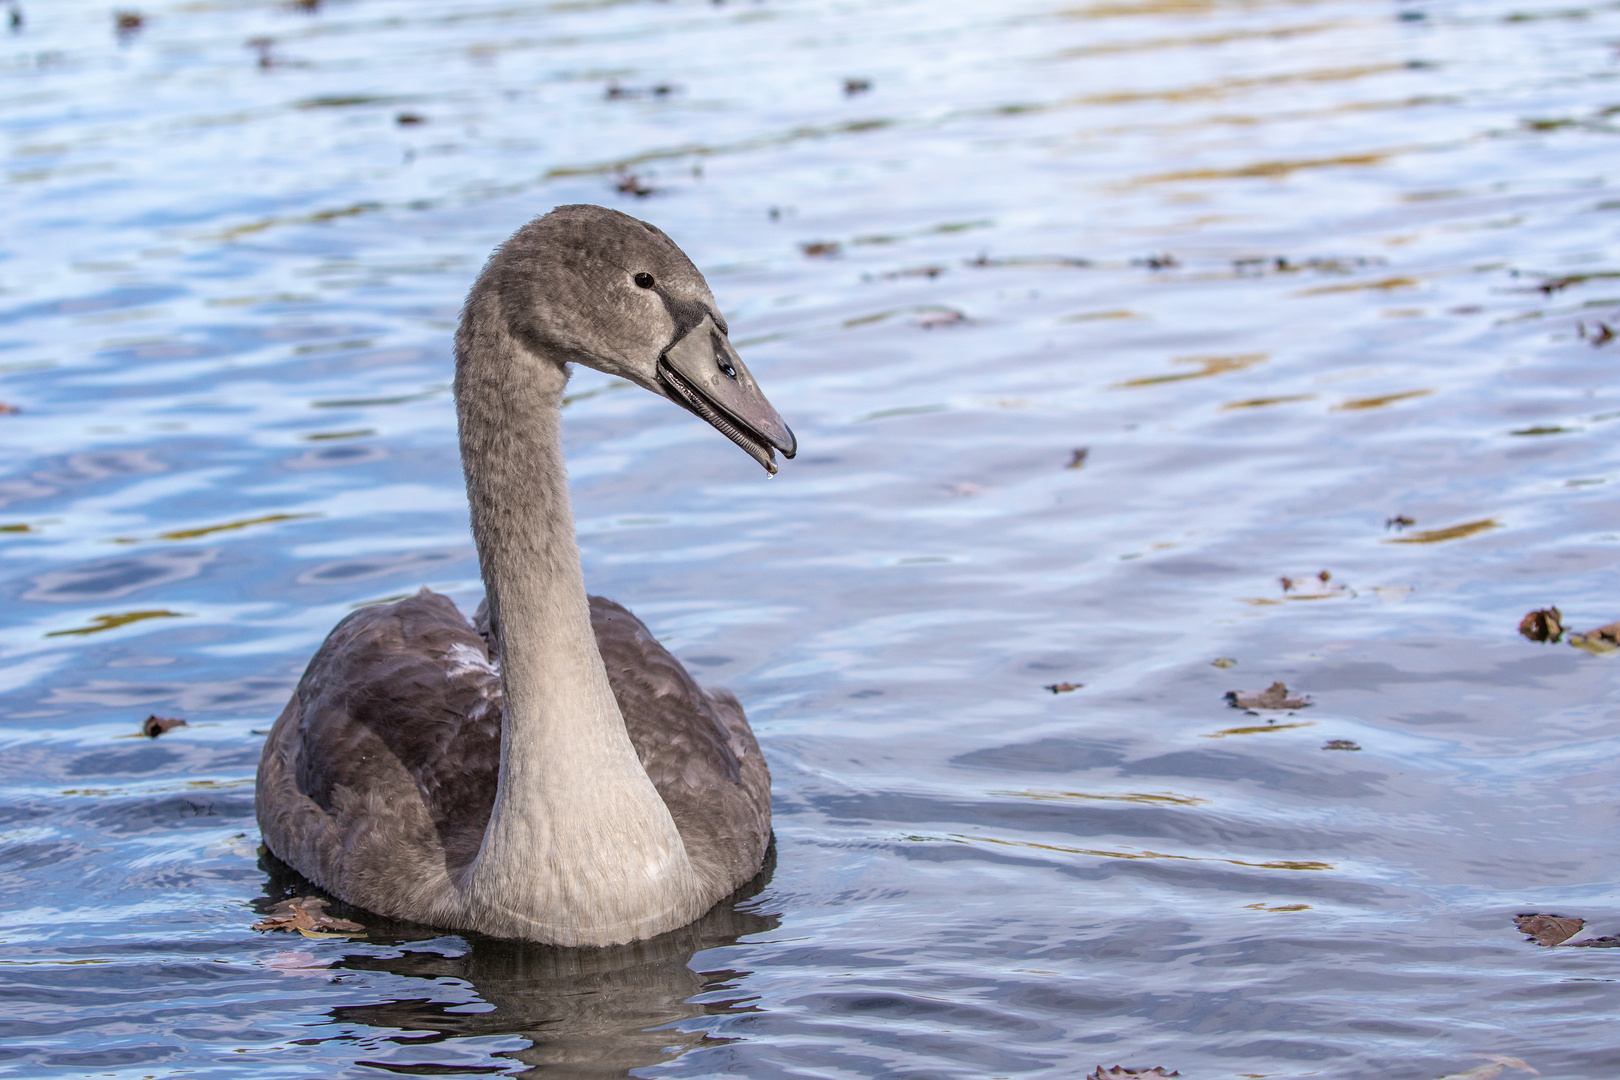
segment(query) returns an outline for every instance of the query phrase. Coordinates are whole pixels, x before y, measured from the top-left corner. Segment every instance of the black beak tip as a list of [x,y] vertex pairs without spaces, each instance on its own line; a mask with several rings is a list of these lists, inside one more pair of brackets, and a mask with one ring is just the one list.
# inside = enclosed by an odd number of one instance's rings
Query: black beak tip
[[786,446],[780,445],[778,447],[785,458],[790,460],[796,457],[797,445],[796,437],[790,428],[784,424],[783,429],[786,434]]

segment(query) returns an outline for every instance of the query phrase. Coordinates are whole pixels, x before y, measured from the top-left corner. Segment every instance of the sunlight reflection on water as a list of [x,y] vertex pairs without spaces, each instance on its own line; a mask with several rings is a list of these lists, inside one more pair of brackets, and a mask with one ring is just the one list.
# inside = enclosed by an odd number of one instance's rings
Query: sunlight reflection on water
[[[1,1064],[18,1075],[339,1076],[376,1074],[1077,1076],[1097,1064],[1179,1068],[1184,1076],[1444,1076],[1510,1054],[1554,1077],[1612,1077],[1613,953],[1523,945],[1512,915],[1554,910],[1620,933],[1610,845],[1619,714],[1611,659],[1516,636],[1524,612],[1556,602],[1576,630],[1610,623],[1620,537],[1609,491],[1620,280],[1611,252],[1616,10],[1531,0],[1250,0],[491,3],[486,0],[163,3],[120,34],[102,6],[26,1],[0,52],[7,227],[0,248],[0,481],[0,776]],[[252,903],[301,887],[258,860],[250,781],[263,733],[327,629],[356,605],[431,585],[471,610],[479,596],[448,397],[450,339],[461,299],[490,248],[531,216],[568,201],[614,205],[660,225],[703,267],[753,371],[800,437],[802,453],[773,481],[692,417],[589,371],[577,375],[564,422],[589,587],[629,605],[707,681],[729,684],[747,705],[776,777],[776,867],[756,894],[658,942],[586,955],[379,925],[354,942],[254,935]],[[1314,704],[1268,724],[1222,701],[1281,680]],[[129,737],[152,712],[190,720],[156,741]]]

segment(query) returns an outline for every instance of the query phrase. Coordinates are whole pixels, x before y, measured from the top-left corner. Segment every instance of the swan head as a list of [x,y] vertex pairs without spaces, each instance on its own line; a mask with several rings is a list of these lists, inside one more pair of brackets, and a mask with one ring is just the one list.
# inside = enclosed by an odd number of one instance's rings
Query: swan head
[[510,331],[543,355],[556,355],[628,381],[679,404],[711,424],[774,474],[776,449],[790,460],[796,453],[796,438],[762,392],[728,339],[728,328],[704,279],[688,257],[658,228],[615,210],[589,205],[562,206],[524,226],[493,255],[480,284],[494,286]]

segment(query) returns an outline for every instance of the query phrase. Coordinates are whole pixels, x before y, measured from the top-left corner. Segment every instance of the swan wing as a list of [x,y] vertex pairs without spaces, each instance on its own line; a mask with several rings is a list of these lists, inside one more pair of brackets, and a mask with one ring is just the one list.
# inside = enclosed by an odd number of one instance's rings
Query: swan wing
[[[267,740],[259,768],[257,810],[262,833],[271,851],[311,880],[355,905],[401,918],[453,926],[460,903],[456,880],[475,858],[492,809],[499,771],[501,692],[486,608],[481,607],[472,626],[447,597],[424,590],[396,603],[367,606],[341,621],[317,652]],[[737,699],[725,690],[703,690],[636,617],[612,600],[590,598],[593,630],[632,743],[679,829],[697,873],[718,899],[754,877],[770,838],[769,772]]]
[[368,606],[343,619],[322,644],[267,739],[258,774],[257,813],[269,849],[313,881],[361,908],[427,922],[445,918],[460,906],[453,879],[473,861],[489,818],[498,776],[501,703],[499,679],[481,640],[449,598],[425,591],[396,603]]

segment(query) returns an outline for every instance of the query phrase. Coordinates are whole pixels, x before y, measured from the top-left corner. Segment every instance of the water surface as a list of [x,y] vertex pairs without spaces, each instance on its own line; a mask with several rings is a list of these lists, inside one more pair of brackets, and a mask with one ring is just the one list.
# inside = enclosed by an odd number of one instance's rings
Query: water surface
[[[0,1073],[44,1077],[361,1077],[386,1075],[1079,1077],[1095,1065],[1174,1068],[1193,1080],[1254,1076],[1431,1079],[1513,1056],[1552,1078],[1612,1078],[1620,952],[1526,945],[1511,916],[1553,910],[1620,934],[1617,661],[1515,634],[1524,612],[1555,603],[1581,631],[1617,620],[1620,273],[1615,158],[1620,7],[1570,0],[1122,0],[642,2],[162,0],[121,36],[102,4],[24,0],[21,26],[0,42],[0,129],[5,133],[0,330],[0,423]],[[531,216],[568,202],[606,203],[659,224],[705,269],[742,352],[804,448],[774,481],[696,418],[590,371],[577,375],[564,430],[589,587],[631,606],[703,680],[730,685],[746,704],[775,775],[776,862],[752,894],[683,932],[626,949],[567,953],[379,924],[356,942],[252,933],[258,909],[305,887],[260,855],[251,784],[263,733],[330,625],[356,606],[430,585],[472,609],[480,593],[454,445],[449,342],[459,304],[488,250]],[[1282,680],[1315,703],[1293,715],[1249,716],[1222,698]],[[134,734],[150,712],[191,722],[154,741]]]

